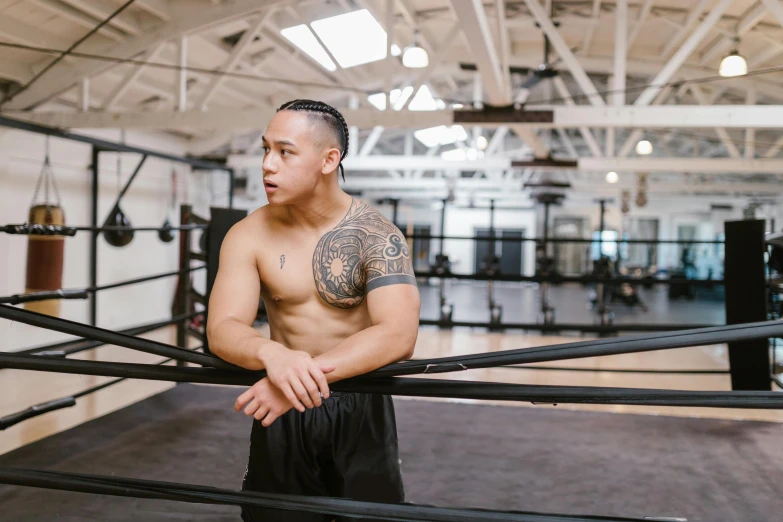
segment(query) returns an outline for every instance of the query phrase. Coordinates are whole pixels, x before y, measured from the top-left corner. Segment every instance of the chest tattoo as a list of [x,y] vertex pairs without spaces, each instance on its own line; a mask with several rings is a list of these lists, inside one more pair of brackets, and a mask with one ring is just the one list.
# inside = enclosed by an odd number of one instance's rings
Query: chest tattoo
[[355,307],[363,302],[366,292],[380,286],[399,283],[416,284],[410,259],[408,245],[399,230],[376,210],[354,200],[346,216],[336,227],[321,238],[314,251],[312,263],[314,280],[320,296],[332,306],[345,309]]
[[285,263],[285,255],[281,255],[280,258],[280,269],[282,269]]

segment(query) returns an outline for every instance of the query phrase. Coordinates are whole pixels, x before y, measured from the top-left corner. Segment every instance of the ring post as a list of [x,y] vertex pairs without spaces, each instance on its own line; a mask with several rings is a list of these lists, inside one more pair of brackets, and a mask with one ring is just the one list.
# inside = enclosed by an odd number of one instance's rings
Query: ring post
[[[764,257],[765,246],[764,236],[765,224],[764,220],[743,220],[741,221],[726,221],[725,226],[726,245],[725,250],[725,285],[726,323],[730,325],[763,321],[767,320],[766,307],[766,286]],[[769,345],[768,338],[728,343],[732,390],[755,390],[766,391],[771,390],[770,374]]]

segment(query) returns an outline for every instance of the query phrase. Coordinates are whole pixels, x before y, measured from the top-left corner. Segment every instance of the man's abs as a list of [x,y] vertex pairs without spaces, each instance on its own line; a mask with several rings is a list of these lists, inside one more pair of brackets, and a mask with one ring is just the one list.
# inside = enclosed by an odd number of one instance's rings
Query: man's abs
[[323,354],[350,336],[369,327],[371,323],[365,306],[360,306],[351,310],[333,309],[316,301],[317,293],[312,301],[294,304],[264,300],[270,327],[270,338],[291,349],[304,351],[313,356]]

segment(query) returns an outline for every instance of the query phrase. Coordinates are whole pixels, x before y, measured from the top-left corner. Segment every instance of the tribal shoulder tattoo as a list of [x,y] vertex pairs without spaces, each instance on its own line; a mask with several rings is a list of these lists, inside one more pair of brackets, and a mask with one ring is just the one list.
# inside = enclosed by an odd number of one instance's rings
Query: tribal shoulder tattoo
[[314,279],[320,296],[329,304],[338,308],[353,308],[362,303],[367,293],[378,287],[397,284],[416,284],[408,246],[399,229],[374,209],[354,200],[346,216],[335,228],[320,239],[315,249],[312,262]]

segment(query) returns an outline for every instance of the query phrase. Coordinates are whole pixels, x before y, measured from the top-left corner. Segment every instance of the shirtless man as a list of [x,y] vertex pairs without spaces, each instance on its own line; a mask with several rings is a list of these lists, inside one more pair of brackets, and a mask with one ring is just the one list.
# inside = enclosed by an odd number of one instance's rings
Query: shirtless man
[[[239,396],[234,408],[253,418],[249,460],[242,489],[265,492],[338,497],[380,502],[403,502],[404,496],[399,465],[394,407],[389,395],[329,392],[329,383],[366,373],[383,366],[411,357],[418,333],[420,301],[408,249],[401,232],[378,212],[339,189],[337,174],[348,148],[348,130],[342,115],[330,105],[309,100],[296,100],[283,105],[270,122],[263,138],[264,151],[263,172],[269,204],[255,211],[230,229],[222,244],[218,272],[210,298],[207,332],[211,352],[227,361],[251,370],[266,369],[268,375]],[[242,520],[327,522],[331,516],[243,507]],[[260,296],[266,305],[271,334],[268,340],[252,328]]]

